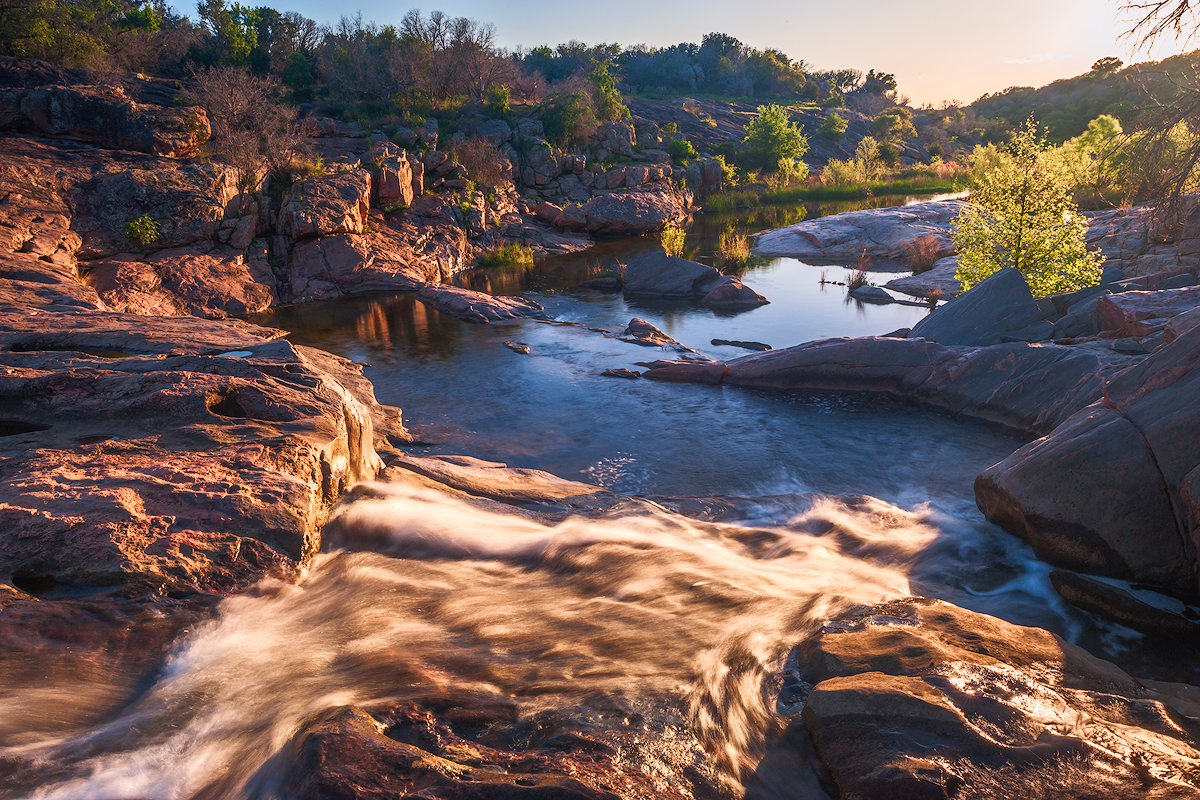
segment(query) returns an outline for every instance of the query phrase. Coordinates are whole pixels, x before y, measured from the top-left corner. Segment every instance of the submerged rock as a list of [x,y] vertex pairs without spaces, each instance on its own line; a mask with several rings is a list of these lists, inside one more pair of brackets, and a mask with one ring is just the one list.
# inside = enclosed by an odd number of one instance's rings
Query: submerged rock
[[867,303],[878,305],[894,304],[895,300],[888,292],[881,288],[873,286],[863,286],[850,290],[849,295],[858,300]]
[[857,609],[836,619],[792,652],[781,698],[805,695],[801,720],[841,797],[1047,797],[1047,786],[1057,798],[1194,796],[1198,782],[1190,766],[1200,754],[1197,750],[1199,688],[1136,680],[1116,667],[1043,630],[1014,625],[938,601],[911,599]]
[[714,346],[730,346],[748,350],[759,351],[768,351],[773,349],[771,345],[765,343],[744,341],[717,339],[713,339],[710,343]]
[[635,370],[631,370],[624,368],[616,368],[614,369],[609,369],[602,372],[601,375],[607,377],[614,377],[628,379],[636,379],[640,377],[641,373]]
[[490,323],[506,319],[523,318],[545,318],[544,310],[538,303],[519,297],[501,297],[452,286],[427,284],[417,292],[416,298],[423,303],[464,321],[480,323]]

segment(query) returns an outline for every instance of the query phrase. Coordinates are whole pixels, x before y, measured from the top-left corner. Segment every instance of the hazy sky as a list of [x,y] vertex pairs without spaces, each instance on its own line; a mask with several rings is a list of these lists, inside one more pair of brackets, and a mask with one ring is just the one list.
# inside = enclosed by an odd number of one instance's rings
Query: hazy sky
[[1086,72],[1099,57],[1115,55],[1130,63],[1173,54],[1197,46],[1166,40],[1154,52],[1131,55],[1131,44],[1117,39],[1129,27],[1116,0],[872,0],[805,2],[781,0],[609,0],[585,3],[556,0],[444,0],[423,6],[389,0],[346,0],[336,5],[323,0],[277,0],[266,3],[328,24],[361,9],[364,19],[393,24],[411,7],[495,23],[500,44],[505,47],[551,45],[570,40],[661,46],[701,39],[706,32],[723,31],[757,48],[774,47],[817,68],[873,68],[896,74],[900,91],[918,105],[952,99],[970,102],[982,94],[1017,85],[1037,85]]

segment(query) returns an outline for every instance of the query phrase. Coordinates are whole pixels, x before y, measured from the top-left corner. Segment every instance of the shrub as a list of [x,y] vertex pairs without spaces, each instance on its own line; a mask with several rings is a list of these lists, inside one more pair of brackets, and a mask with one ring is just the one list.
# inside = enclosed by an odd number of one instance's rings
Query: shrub
[[843,96],[839,93],[832,90],[830,96],[821,102],[821,106],[827,108],[841,108],[845,106],[845,101]]
[[678,129],[677,123],[673,122],[664,123],[661,127],[661,130],[663,133],[671,135],[676,133]]
[[489,110],[493,116],[500,117],[507,116],[510,112],[510,88],[505,84],[495,84],[487,88],[487,101]]
[[125,228],[125,234],[128,239],[144,247],[148,246],[158,240],[160,233],[159,223],[145,213],[128,222]]
[[683,253],[686,235],[683,229],[672,225],[667,225],[662,231],[660,235],[660,241],[666,253],[671,256],[679,257]]
[[479,267],[490,268],[509,266],[526,266],[534,264],[534,254],[531,248],[514,243],[512,244],[499,246],[480,255],[477,262]]
[[742,270],[751,264],[753,258],[750,252],[749,238],[744,234],[731,231],[724,232],[719,236],[714,259],[718,268],[723,269]]
[[500,161],[501,157],[498,150],[487,141],[476,137],[463,140],[449,149],[449,154],[457,163],[465,168],[470,180],[489,185],[497,185],[511,178],[511,173],[501,167]]
[[915,275],[928,271],[938,259],[942,251],[941,244],[937,236],[930,234],[926,234],[917,237],[902,247],[902,258],[912,270]]
[[869,266],[869,261],[864,257],[847,273],[845,282],[848,289],[852,290],[870,285],[868,278],[869,274],[867,267]]
[[844,138],[848,127],[848,122],[841,116],[835,112],[831,112],[825,119],[819,131],[819,135],[828,140],[834,141],[838,141]]
[[1008,152],[980,175],[969,204],[956,218],[951,232],[960,257],[957,276],[965,292],[1002,268],[1015,267],[1023,273],[1034,296],[1083,288],[1099,281],[1103,256],[1086,248],[1087,220],[1080,216],[1060,176],[1048,170],[1038,163],[1047,146],[1031,119],[1015,135]]
[[552,96],[539,111],[539,117],[543,123],[547,138],[561,147],[587,140],[598,127],[598,121],[591,94],[581,89]]
[[669,141],[667,145],[667,149],[673,160],[677,162],[685,162],[697,158],[699,154],[690,141],[682,137],[678,137]]
[[747,149],[743,157],[747,169],[760,169],[770,172],[775,172],[799,160],[808,151],[808,142],[802,131],[796,124],[791,122],[786,110],[776,104],[759,106],[757,117],[745,126]]

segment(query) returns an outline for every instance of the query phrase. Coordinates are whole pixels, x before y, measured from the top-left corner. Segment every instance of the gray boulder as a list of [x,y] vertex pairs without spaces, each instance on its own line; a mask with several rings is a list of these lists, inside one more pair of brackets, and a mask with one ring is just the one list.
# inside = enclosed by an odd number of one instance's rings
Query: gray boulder
[[881,288],[873,286],[861,286],[853,289],[849,292],[850,296],[861,302],[878,305],[884,305],[896,302],[889,293]]
[[757,292],[744,284],[740,279],[730,276],[723,276],[707,291],[702,300],[702,304],[716,311],[735,311],[752,309],[771,302]]
[[635,257],[627,264],[624,275],[624,291],[628,294],[683,298],[699,298],[705,296],[721,276],[714,268],[659,252]]
[[1022,274],[1016,268],[1007,268],[999,271],[967,292],[935,310],[913,327],[908,338],[923,338],[943,344],[977,346],[982,346],[1000,343],[1004,334],[1027,327],[1042,318],[1042,312],[1033,298]]

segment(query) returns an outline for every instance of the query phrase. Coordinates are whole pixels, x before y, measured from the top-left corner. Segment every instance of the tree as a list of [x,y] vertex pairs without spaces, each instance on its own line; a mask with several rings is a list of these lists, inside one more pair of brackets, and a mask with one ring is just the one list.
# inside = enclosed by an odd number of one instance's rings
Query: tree
[[1123,61],[1117,57],[1109,56],[1097,60],[1091,67],[1092,71],[1102,75],[1106,75],[1119,69],[1123,66]]
[[838,141],[844,138],[848,127],[848,123],[842,116],[835,112],[831,112],[824,120],[818,134],[826,139],[833,141]]
[[959,266],[956,276],[966,291],[1001,269],[1014,266],[1024,275],[1034,296],[1083,288],[1099,281],[1103,256],[1086,250],[1087,221],[1080,216],[1061,178],[1039,163],[1048,146],[1030,119],[1015,135],[1007,153],[984,174],[974,188],[968,205],[956,218],[951,233],[958,252]]
[[873,130],[878,141],[891,145],[895,145],[916,137],[917,133],[912,122],[912,113],[908,108],[894,107],[885,110],[875,117],[872,123]]
[[791,122],[785,108],[771,104],[759,106],[757,116],[745,126],[746,136],[743,141],[748,145],[743,158],[744,165],[750,169],[761,169],[769,173],[790,169],[808,150],[807,138],[796,124]]

